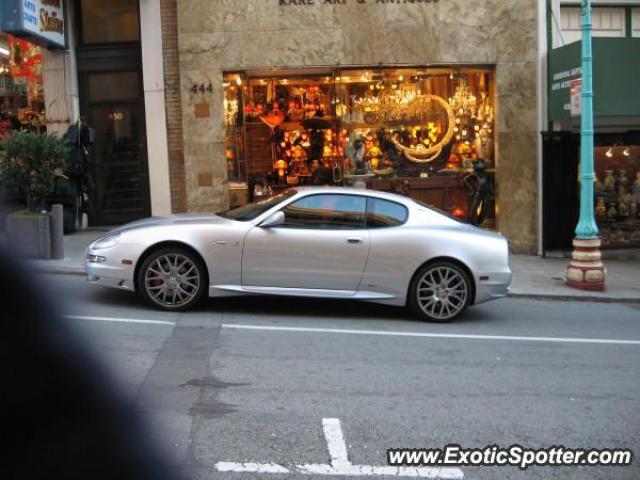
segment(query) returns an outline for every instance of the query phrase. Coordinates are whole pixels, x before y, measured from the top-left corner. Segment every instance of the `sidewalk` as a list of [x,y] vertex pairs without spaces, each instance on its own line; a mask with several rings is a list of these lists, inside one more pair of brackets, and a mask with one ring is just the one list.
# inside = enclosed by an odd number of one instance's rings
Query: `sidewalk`
[[85,250],[88,245],[98,238],[106,234],[110,229],[109,227],[101,228],[96,227],[80,231],[64,236],[64,250],[65,258],[60,260],[53,260],[31,259],[27,260],[35,271],[47,273],[76,274],[81,275],[85,274],[84,262],[85,258]]
[[570,259],[558,258],[542,258],[537,256],[519,255],[512,255],[510,257],[510,263],[513,273],[513,278],[511,286],[511,296],[530,298],[538,297],[561,300],[580,300],[587,301],[640,303],[640,262],[636,261],[612,260],[603,260],[607,270],[606,285],[606,292],[590,292],[567,287],[564,283],[565,270]]
[[[518,297],[563,300],[575,300],[605,302],[619,302],[640,303],[640,261],[604,260],[607,271],[607,290],[603,292],[588,292],[570,288],[563,284],[564,272],[569,259],[559,258],[541,258],[536,256],[518,255],[510,255],[510,263],[514,274],[511,289],[511,296]],[[92,228],[65,236],[65,258],[61,260],[28,260],[34,269],[41,272],[84,275],[84,262],[85,248],[93,241],[107,232],[109,228]]]

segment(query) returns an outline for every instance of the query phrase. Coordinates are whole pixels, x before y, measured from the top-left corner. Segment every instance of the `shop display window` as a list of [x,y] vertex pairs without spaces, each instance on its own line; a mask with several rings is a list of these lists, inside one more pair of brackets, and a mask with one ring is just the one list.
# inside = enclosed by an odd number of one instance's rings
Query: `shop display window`
[[[368,187],[405,193],[449,211],[467,215],[470,209],[463,179],[474,170],[474,161],[480,160],[487,174],[492,176],[494,168],[494,72],[492,68],[477,67],[459,68],[403,68],[378,67],[374,68],[346,68],[326,70],[269,70],[268,76],[256,71],[226,73],[224,77],[224,105],[226,132],[225,152],[231,189],[247,189],[246,201],[262,195],[269,195],[293,185],[350,185],[365,181]],[[445,193],[426,192],[430,188],[440,189]],[[440,183],[427,181],[432,178],[441,178]]]
[[42,52],[39,47],[25,40],[9,35],[0,34],[0,45],[7,45],[3,48],[7,53],[0,54],[0,139],[8,137],[14,130],[45,131],[45,127]]
[[640,145],[624,145],[600,146],[595,148],[595,213],[603,246],[608,247],[621,247],[640,246]]
[[[349,154],[346,175],[367,173],[382,176],[427,176],[440,173],[472,171],[474,159],[483,158],[489,169],[493,169],[493,82],[491,70],[478,69],[382,69],[342,70],[338,79],[339,87],[338,112],[342,129],[341,133]],[[358,152],[360,142],[364,143],[364,152]],[[363,159],[358,158],[363,153]]]
[[244,150],[244,118],[242,110],[243,98],[243,78],[241,74],[225,75],[223,86],[224,92],[223,109],[226,135],[225,138],[225,157],[227,161],[227,169],[230,188],[244,188],[246,185],[247,174]]

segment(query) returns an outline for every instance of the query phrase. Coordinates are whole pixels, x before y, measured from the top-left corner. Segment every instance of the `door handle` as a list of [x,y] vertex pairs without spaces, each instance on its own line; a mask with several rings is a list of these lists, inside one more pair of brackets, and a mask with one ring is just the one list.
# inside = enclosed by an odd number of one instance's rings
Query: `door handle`
[[217,240],[215,243],[219,245],[227,245],[228,243],[228,241],[224,240]]
[[353,244],[357,244],[362,243],[362,239],[358,238],[348,238],[347,241],[348,243]]

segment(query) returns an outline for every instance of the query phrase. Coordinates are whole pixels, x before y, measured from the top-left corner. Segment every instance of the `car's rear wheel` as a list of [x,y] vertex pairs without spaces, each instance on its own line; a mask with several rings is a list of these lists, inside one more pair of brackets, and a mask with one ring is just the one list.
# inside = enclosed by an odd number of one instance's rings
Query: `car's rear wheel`
[[467,273],[455,263],[443,261],[429,264],[421,268],[415,276],[410,286],[409,307],[422,319],[435,322],[450,322],[465,310],[471,299],[471,282]]
[[176,311],[189,309],[200,301],[206,288],[206,272],[201,260],[194,254],[184,249],[170,247],[157,250],[146,257],[141,266],[138,273],[138,290],[147,303],[157,308]]

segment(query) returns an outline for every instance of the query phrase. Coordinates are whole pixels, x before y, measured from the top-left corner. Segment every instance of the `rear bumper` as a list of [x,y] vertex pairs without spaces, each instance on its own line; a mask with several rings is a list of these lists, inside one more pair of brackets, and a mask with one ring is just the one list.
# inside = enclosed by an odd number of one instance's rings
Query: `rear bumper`
[[503,284],[499,285],[479,285],[476,292],[475,305],[479,304],[495,299],[504,297],[508,295],[510,288],[508,284]]
[[476,280],[476,291],[474,304],[480,304],[495,299],[507,296],[510,290],[512,275],[511,271],[508,267],[500,271],[486,274],[486,276],[489,280],[480,279],[485,275],[482,275]]

